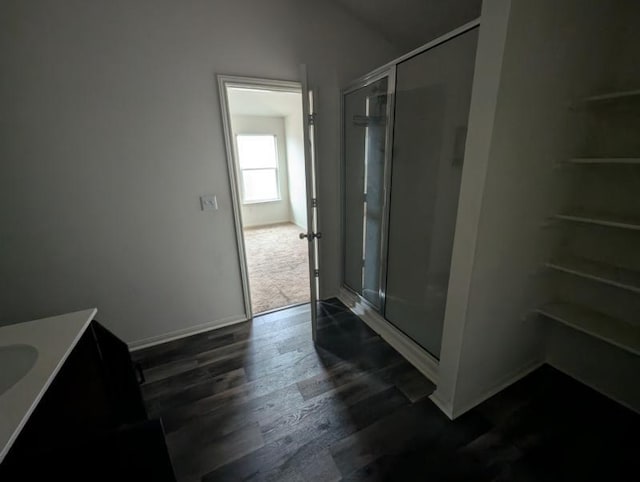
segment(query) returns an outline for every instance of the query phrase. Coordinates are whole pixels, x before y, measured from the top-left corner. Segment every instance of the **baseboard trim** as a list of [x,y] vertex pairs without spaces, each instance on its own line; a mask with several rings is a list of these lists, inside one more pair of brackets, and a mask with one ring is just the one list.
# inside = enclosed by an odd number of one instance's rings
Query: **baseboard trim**
[[432,382],[437,385],[438,381],[438,361],[430,355],[416,343],[395,327],[355,294],[344,288],[341,288],[339,293],[338,298],[357,315],[373,330],[377,333],[406,359],[410,363]]
[[531,373],[545,364],[544,360],[535,359],[531,361],[519,369],[505,377],[503,380],[496,384],[491,388],[487,390],[482,394],[469,402],[462,404],[459,408],[451,404],[451,414],[450,418],[454,419],[462,415],[490,398]]
[[441,398],[439,393],[437,390],[429,396],[429,399],[446,415],[449,419],[453,420],[453,407],[451,403]]
[[128,343],[129,348],[132,352],[179,339],[220,328],[244,322],[249,320],[244,316],[239,317],[231,317],[225,318],[183,329],[151,337]]
[[275,308],[265,311],[258,313],[254,313],[252,318],[256,318],[274,313],[276,312],[285,310],[298,307],[304,305],[309,305],[311,301],[305,301],[307,302],[293,303],[295,304],[286,305],[281,307]]
[[[281,221],[276,221],[270,222],[263,224],[257,224],[243,225],[242,228],[248,230],[273,227],[288,225],[293,225],[299,227],[297,224],[292,221],[288,220],[283,220]],[[306,227],[302,229],[306,229]]]
[[579,376],[570,370],[568,370],[564,367],[551,361],[547,360],[546,364],[567,376],[586,386],[613,401],[638,414],[640,414],[640,407],[635,407],[629,403],[603,390],[595,384]]

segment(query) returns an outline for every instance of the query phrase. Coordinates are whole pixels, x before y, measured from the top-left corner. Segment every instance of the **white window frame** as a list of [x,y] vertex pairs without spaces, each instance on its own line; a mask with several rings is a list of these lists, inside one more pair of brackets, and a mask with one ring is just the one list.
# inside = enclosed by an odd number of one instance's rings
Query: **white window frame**
[[[242,133],[236,133],[235,137],[236,145],[236,150],[237,166],[240,180],[241,201],[243,205],[250,205],[277,202],[282,200],[280,185],[280,162],[278,144],[279,140],[277,135],[274,133],[254,133],[244,132]],[[242,136],[248,136],[257,137],[255,136],[272,137],[274,140],[274,144],[276,164],[274,168],[269,167],[251,168],[242,168],[241,166],[238,145],[238,138]],[[276,188],[277,197],[263,200],[251,200],[247,201],[245,198],[244,181],[244,171],[260,171],[263,170],[275,170]]]

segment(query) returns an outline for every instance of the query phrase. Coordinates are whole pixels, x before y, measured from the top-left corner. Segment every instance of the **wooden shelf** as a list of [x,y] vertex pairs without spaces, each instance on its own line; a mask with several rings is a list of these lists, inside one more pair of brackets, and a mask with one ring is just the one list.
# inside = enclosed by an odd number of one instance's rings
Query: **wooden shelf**
[[640,272],[628,269],[618,267],[580,257],[565,257],[560,259],[547,262],[546,266],[552,269],[613,286],[640,294]]
[[623,98],[640,96],[640,89],[634,89],[636,90],[620,91],[600,94],[587,97],[581,100],[582,102],[589,103],[602,101],[622,99]]
[[566,162],[573,164],[585,164],[594,165],[598,164],[607,165],[640,165],[640,158],[573,158]]
[[568,221],[611,227],[640,231],[640,220],[608,215],[574,212],[576,213],[561,213],[554,216],[557,219]]
[[544,306],[536,310],[536,313],[611,344],[636,355],[640,355],[640,328],[598,312],[580,306],[567,303],[556,302]]

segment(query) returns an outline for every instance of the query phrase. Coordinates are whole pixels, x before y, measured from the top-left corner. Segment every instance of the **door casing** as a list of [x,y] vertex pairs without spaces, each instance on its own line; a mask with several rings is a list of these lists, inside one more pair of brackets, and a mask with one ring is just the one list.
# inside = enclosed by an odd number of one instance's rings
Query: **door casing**
[[[232,207],[243,293],[245,316],[247,320],[253,318],[251,302],[245,244],[244,240],[240,195],[239,188],[239,176],[233,143],[233,137],[229,104],[226,90],[231,87],[252,88],[274,91],[299,92],[304,97],[306,89],[304,84],[299,82],[250,77],[223,75],[217,75],[223,129],[224,133],[230,190],[232,199]],[[310,198],[313,194],[307,188],[307,210],[309,213]],[[310,291],[313,290],[314,278],[310,267]],[[303,114],[303,129],[307,128],[305,116]],[[317,293],[311,293],[312,300],[317,297]],[[308,171],[304,173],[307,177],[311,175]],[[315,335],[315,316],[314,318],[314,331]]]

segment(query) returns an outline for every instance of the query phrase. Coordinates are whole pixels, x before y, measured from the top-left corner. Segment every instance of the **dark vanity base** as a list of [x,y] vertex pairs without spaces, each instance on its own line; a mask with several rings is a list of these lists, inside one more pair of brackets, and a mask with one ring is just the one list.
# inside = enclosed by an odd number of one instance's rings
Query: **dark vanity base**
[[164,439],[164,433],[160,420],[149,420],[144,405],[127,345],[94,320],[82,336],[26,424],[0,468],[0,481],[55,480],[115,480],[119,478],[161,481],[176,481]]

